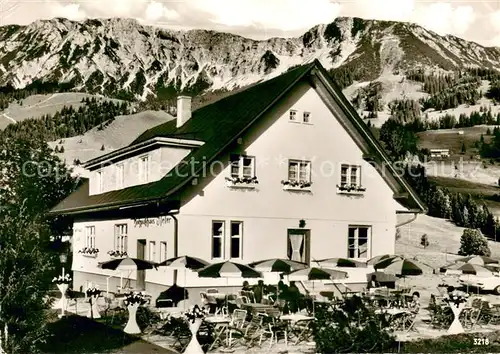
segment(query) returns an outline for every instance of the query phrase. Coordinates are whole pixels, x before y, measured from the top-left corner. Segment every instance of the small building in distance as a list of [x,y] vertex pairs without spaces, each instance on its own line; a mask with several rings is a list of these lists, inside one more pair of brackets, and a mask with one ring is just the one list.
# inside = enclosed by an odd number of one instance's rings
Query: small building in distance
[[430,149],[430,154],[432,158],[446,158],[450,157],[450,154],[449,149]]

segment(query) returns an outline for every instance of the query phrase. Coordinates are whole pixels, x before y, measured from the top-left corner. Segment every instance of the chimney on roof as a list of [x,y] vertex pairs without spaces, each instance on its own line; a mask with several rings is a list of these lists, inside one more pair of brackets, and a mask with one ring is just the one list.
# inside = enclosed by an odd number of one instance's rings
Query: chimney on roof
[[191,97],[187,96],[178,96],[177,99],[177,110],[176,127],[178,128],[182,126],[190,119],[192,115],[191,106]]

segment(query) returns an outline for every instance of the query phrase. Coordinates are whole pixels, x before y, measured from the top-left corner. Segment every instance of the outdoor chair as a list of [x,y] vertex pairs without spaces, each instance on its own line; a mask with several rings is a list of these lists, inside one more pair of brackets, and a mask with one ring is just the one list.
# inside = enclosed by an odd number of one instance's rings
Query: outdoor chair
[[403,330],[407,332],[413,331],[418,332],[418,331],[415,326],[416,320],[417,317],[420,312],[420,308],[418,312],[408,313],[404,313],[402,317],[402,322]]
[[430,309],[431,321],[431,325],[436,328],[443,328],[448,327],[452,323],[453,319],[453,313],[451,309],[448,305],[443,304],[439,304]]
[[261,345],[262,341],[265,336],[269,336],[270,340],[269,349],[271,348],[275,341],[278,342],[278,334],[283,334],[285,342],[285,345],[288,345],[288,338],[287,323],[281,322],[277,319],[271,315],[267,314],[258,314],[259,316],[263,316],[263,329],[260,336],[259,342],[259,346]]
[[264,329],[263,324],[264,317],[261,315],[254,315],[248,323],[245,328],[244,335],[245,345],[250,348],[251,348],[256,340],[259,339],[259,346],[262,339]]
[[489,319],[488,320],[486,324],[487,326],[491,324],[498,324],[498,323],[500,320],[500,305],[496,304],[489,306],[485,315],[485,317]]
[[175,340],[172,347],[180,349],[179,350],[179,352],[183,352],[185,348],[186,348],[190,341],[192,336],[191,332],[185,326],[179,325],[173,327],[172,332],[173,336]]
[[291,331],[294,335],[296,337],[295,344],[296,345],[304,341],[308,341],[309,339],[312,335],[312,327],[313,321],[307,320],[299,320],[292,326]]
[[270,322],[270,328],[273,333],[273,338],[276,339],[276,344],[278,341],[278,335],[282,334],[284,338],[286,346],[288,339],[288,322],[280,321],[281,312],[279,308],[271,308],[266,310],[266,313]]
[[471,325],[470,328],[473,329],[477,326],[480,325],[480,322],[482,318],[484,310],[483,309],[484,306],[489,307],[489,303],[485,302],[480,298],[476,298],[472,300],[471,310],[468,312],[469,316],[469,320]]
[[208,296],[206,292],[200,292],[200,294],[202,305],[205,308],[210,312],[208,313],[215,313],[217,308],[217,302],[215,298],[211,297]]
[[231,319],[231,321],[228,327],[229,345],[229,347],[231,347],[233,336],[233,334],[236,334],[240,336],[240,337],[244,337],[244,330],[243,330],[246,322],[247,312],[246,310],[236,309],[233,313]]

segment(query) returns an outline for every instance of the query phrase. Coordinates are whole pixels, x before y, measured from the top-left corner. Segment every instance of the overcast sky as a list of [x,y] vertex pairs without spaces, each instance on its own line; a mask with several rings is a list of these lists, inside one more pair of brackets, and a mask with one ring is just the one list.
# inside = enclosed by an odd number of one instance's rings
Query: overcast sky
[[441,34],[451,34],[486,45],[500,45],[500,0],[451,0],[447,1],[419,0],[182,0],[178,1],[164,0],[0,0],[0,24],[27,24],[38,19],[46,19],[56,17],[64,17],[75,20],[80,20],[86,18],[123,17],[135,18],[143,23],[177,29],[203,28],[229,32],[260,39],[276,36],[297,36],[318,23],[329,23],[339,16],[354,16],[373,19],[407,21],[414,22]]

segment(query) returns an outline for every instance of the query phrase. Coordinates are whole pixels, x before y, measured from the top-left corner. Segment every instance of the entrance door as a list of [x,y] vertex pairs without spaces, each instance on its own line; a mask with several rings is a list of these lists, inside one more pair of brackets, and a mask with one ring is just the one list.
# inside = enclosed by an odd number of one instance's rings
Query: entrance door
[[[137,258],[142,260],[146,259],[145,258],[146,240],[142,239],[141,239],[137,241]],[[145,270],[139,270],[138,272],[137,270],[137,275],[136,286],[138,290],[145,290]]]
[[310,230],[302,229],[288,229],[287,238],[287,257],[292,260],[309,264],[310,262]]

